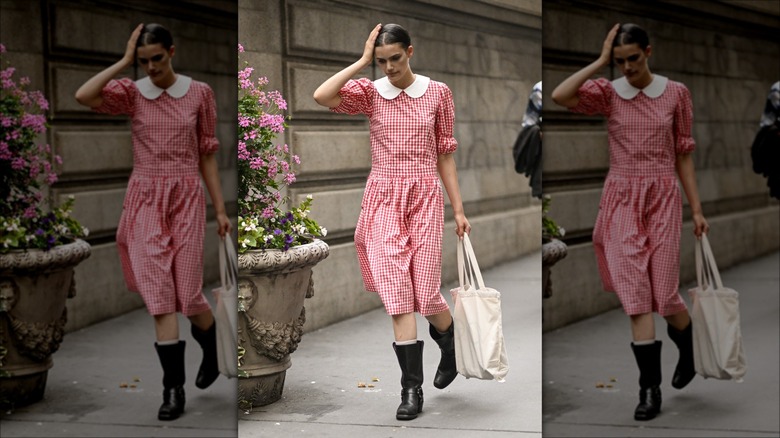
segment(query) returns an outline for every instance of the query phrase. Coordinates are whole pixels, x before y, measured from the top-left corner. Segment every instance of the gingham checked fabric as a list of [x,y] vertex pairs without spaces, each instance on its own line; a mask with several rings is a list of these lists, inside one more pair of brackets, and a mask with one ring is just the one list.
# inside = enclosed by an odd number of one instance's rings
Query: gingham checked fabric
[[186,94],[180,98],[175,98],[164,92],[157,99],[148,99],[141,95],[134,82],[127,78],[110,81],[102,91],[103,104],[95,111],[111,114],[126,114],[131,116],[134,164],[133,171],[129,181],[117,234],[117,245],[127,288],[141,295],[150,314],[155,315],[178,312],[188,316],[203,312],[211,308],[202,293],[203,247],[205,228],[205,196],[201,184],[198,164],[201,154],[214,153],[219,145],[215,137],[216,107],[212,89],[205,83],[192,81]]
[[452,134],[454,122],[454,105],[451,92],[445,84],[431,80],[423,96],[414,99],[402,91],[395,99],[386,99],[379,95],[371,80],[363,78],[349,81],[340,91],[342,102],[331,111],[350,114],[366,114],[370,122],[370,140],[372,156],[372,169],[367,182],[355,235],[355,243],[365,289],[378,293],[388,314],[393,315],[417,312],[425,316],[448,310],[448,305],[440,293],[441,271],[441,252],[443,228],[443,195],[436,166],[438,155],[453,153],[458,145]]
[[651,98],[641,92],[632,99],[624,99],[617,94],[609,80],[601,79],[586,81],[578,91],[579,103],[572,111],[589,114],[601,113],[607,116],[610,159],[610,169],[603,189],[599,212],[593,234],[593,241],[604,290],[616,292],[626,313],[632,315],[655,311],[664,317],[687,309],[678,292],[679,274],[679,252],[682,218],[682,201],[675,170],[676,155],[691,153],[696,145],[690,133],[693,119],[690,93],[682,83],[669,81],[661,96]]

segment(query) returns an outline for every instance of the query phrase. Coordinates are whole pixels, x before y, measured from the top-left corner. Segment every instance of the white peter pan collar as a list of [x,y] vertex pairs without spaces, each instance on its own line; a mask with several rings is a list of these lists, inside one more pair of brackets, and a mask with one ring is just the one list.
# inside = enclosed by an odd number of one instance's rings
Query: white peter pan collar
[[390,100],[395,99],[402,91],[413,98],[419,98],[426,92],[430,82],[430,78],[416,73],[416,79],[411,85],[404,89],[398,88],[391,83],[386,76],[373,82],[378,93],[384,98]]
[[668,78],[654,73],[652,82],[649,85],[642,89],[636,88],[629,83],[625,77],[622,77],[613,81],[612,82],[613,87],[619,96],[624,99],[629,100],[633,99],[640,91],[651,98],[656,98],[662,95],[668,82]]
[[161,88],[155,85],[148,76],[135,82],[136,86],[141,94],[146,98],[150,100],[156,99],[164,92],[177,99],[183,97],[187,92],[192,81],[190,77],[184,75],[178,74],[175,83],[166,89]]

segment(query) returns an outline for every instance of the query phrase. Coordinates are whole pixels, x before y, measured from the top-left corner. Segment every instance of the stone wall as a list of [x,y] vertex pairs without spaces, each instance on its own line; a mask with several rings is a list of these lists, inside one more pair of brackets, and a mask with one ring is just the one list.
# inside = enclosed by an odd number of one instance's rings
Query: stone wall
[[[0,40],[8,49],[8,58],[17,67],[17,74],[31,77],[31,89],[43,90],[50,103],[50,127],[46,139],[63,159],[60,180],[52,187],[52,195],[58,201],[72,194],[77,199],[73,215],[91,231],[88,241],[92,246],[92,255],[76,269],[77,297],[68,301],[68,330],[74,330],[142,306],[141,297],[126,290],[115,245],[115,236],[127,182],[132,166],[132,150],[128,118],[98,115],[79,105],[73,97],[78,87],[91,76],[118,60],[124,52],[130,33],[138,22],[158,22],[172,31],[176,48],[174,66],[177,72],[208,83],[214,90],[218,106],[218,137],[222,146],[218,154],[221,181],[229,215],[235,217],[236,181],[236,80],[237,6],[236,2],[184,0],[174,2],[138,1],[130,3],[110,0],[88,2],[51,0],[39,1],[1,0]],[[209,201],[204,281],[208,283],[218,280],[216,224]],[[144,74],[140,68],[136,71],[130,68],[121,75],[140,79]]]
[[[269,89],[280,89],[289,102],[290,126],[284,139],[301,158],[297,181],[290,189],[293,200],[313,193],[312,216],[330,231],[326,239],[331,248],[330,256],[314,269],[315,296],[307,301],[307,330],[312,330],[382,305],[376,295],[364,292],[352,239],[370,161],[367,118],[334,114],[316,104],[311,95],[319,84],[360,57],[367,36],[374,24],[395,22],[409,29],[415,49],[412,70],[448,84],[453,93],[456,107],[455,137],[461,145],[455,155],[465,210],[473,227],[472,238],[483,269],[540,248],[540,206],[531,197],[527,179],[513,172],[510,149],[517,135],[530,90],[541,74],[541,1],[407,1],[401,2],[344,0],[340,1],[299,0],[262,1],[244,0],[239,2],[239,40],[248,52],[242,58],[270,80]],[[456,279],[454,223],[447,208],[442,280],[446,283]],[[361,72],[361,76],[378,79],[382,70],[370,67]]]
[[[652,71],[686,84],[692,94],[694,105],[694,137],[697,142],[694,158],[703,211],[711,226],[710,238],[721,269],[780,248],[779,202],[769,199],[764,177],[753,173],[749,148],[756,132],[769,87],[780,78],[780,48],[776,32],[780,25],[780,8],[776,2],[729,1],[715,2],[688,2],[678,1],[632,2],[612,0],[608,1],[544,1],[543,77],[545,82],[544,119],[544,188],[553,198],[550,215],[567,230],[568,257],[553,268],[554,296],[544,302],[544,329],[549,330],[619,306],[615,295],[602,292],[590,237],[597,213],[602,184],[608,168],[607,138],[603,118],[573,115],[549,100],[550,93],[565,77],[597,58],[607,32],[615,22],[634,22],[649,31],[653,50],[649,65]],[[692,226],[686,201],[681,252],[681,283],[694,280]],[[604,70],[602,76],[618,78],[621,72]]]

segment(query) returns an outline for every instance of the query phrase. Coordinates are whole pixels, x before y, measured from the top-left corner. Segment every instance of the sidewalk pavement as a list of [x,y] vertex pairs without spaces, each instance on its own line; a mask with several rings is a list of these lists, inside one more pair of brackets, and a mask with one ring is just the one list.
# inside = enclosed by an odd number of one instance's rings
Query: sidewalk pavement
[[[399,401],[400,373],[391,345],[392,333],[390,320],[382,308],[303,336],[298,352],[294,352],[282,400],[244,415],[236,412],[236,381],[221,377],[208,390],[198,390],[193,384],[200,358],[200,349],[189,334],[189,322],[180,317],[182,339],[187,339],[187,405],[185,414],[173,423],[155,419],[160,402],[162,373],[155,353],[152,321],[144,308],[66,335],[60,351],[55,353],[44,401],[0,415],[0,428],[2,437],[175,436],[237,436],[244,438],[290,436],[343,437],[440,436],[443,430],[449,437],[542,436],[541,386],[544,392],[544,436],[639,436],[766,437],[779,435],[780,298],[780,252],[722,271],[724,284],[740,292],[741,320],[748,370],[743,384],[696,377],[684,390],[675,390],[668,384],[677,358],[675,349],[665,333],[663,320],[657,318],[657,334],[663,341],[663,403],[661,415],[648,423],[632,420],[638,392],[638,373],[631,353],[628,318],[618,309],[540,336],[540,258],[537,253],[483,272],[487,285],[502,292],[503,319],[510,369],[505,383],[458,378],[443,391],[431,385],[439,354],[422,318],[418,318],[418,332],[425,343],[425,401],[423,413],[415,421],[397,422],[393,414]],[[540,355],[542,339],[545,346],[544,380],[542,384]],[[373,388],[357,388],[358,382],[371,383],[372,376],[380,378]],[[136,384],[137,388],[120,388],[120,383]],[[596,388],[597,381],[614,387]],[[205,295],[211,299],[210,286]]]
[[[670,381],[677,359],[676,347],[667,335],[665,321],[656,315],[656,338],[662,340],[662,406],[660,415],[651,421],[639,422],[633,420],[633,411],[638,402],[638,371],[630,347],[631,337],[628,317],[619,309],[544,334],[543,437],[587,436],[602,437],[761,437],[780,436],[779,374],[780,370],[780,252],[736,266],[721,272],[724,285],[740,292],[740,318],[747,368],[743,383],[697,377],[683,390],[672,389]],[[680,289],[682,295],[690,305],[687,289],[696,285],[690,284]],[[600,381],[605,388],[596,387]]]
[[[236,437],[237,380],[221,376],[209,388],[202,390],[195,387],[194,382],[202,356],[200,347],[190,334],[190,322],[179,314],[180,338],[186,340],[186,398],[185,413],[175,421],[158,421],[157,412],[162,400],[162,370],[154,346],[155,338],[153,318],[143,308],[65,335],[60,350],[53,355],[54,366],[49,371],[44,399],[32,405],[0,413],[0,434],[3,438],[22,437]],[[204,293],[213,307],[214,303],[211,291],[217,284],[204,288]],[[119,387],[126,382],[127,388]]]
[[[292,367],[288,370],[282,399],[270,405],[256,408],[249,414],[239,414],[238,433],[243,438],[268,437],[434,437],[541,437],[541,254],[537,253],[482,272],[486,285],[501,291],[503,329],[510,369],[504,383],[459,377],[443,391],[433,387],[432,381],[440,356],[438,347],[428,334],[427,322],[417,315],[418,335],[424,342],[424,408],[419,417],[411,421],[395,420],[395,412],[400,400],[400,369],[391,345],[393,340],[391,320],[382,308],[304,335],[298,349],[292,356]],[[452,307],[449,289],[456,286],[449,283],[441,291]],[[374,388],[358,388],[358,382],[373,383]]]

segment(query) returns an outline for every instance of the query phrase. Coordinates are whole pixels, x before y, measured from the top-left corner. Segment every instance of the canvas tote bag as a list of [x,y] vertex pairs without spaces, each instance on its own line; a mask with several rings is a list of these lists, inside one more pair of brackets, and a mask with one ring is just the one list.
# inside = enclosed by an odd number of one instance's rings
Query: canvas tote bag
[[228,377],[237,377],[238,371],[237,330],[237,269],[237,255],[230,236],[226,235],[219,247],[219,255],[221,287],[212,290],[216,300],[215,318],[216,322],[218,366],[220,373]]
[[467,378],[473,378],[503,382],[508,371],[508,364],[502,329],[500,292],[485,286],[468,234],[457,245],[457,256],[460,287],[450,290],[455,304],[453,317],[457,371]]
[[742,343],[739,308],[739,293],[732,289],[724,287],[706,234],[702,236],[695,248],[695,256],[697,276],[697,287],[689,290],[693,304],[691,315],[692,320],[694,361],[696,372],[706,378],[741,381],[746,372],[746,363]]

